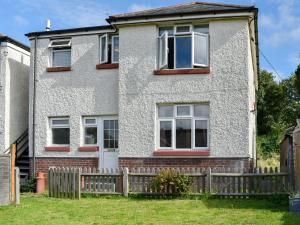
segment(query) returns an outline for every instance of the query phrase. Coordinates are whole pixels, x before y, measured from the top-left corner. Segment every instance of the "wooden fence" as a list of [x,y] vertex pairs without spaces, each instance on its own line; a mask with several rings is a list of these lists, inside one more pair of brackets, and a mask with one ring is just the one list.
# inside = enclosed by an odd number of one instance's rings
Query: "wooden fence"
[[[48,173],[49,195],[52,197],[80,198],[81,193],[106,194],[117,194],[127,196],[131,194],[154,195],[166,194],[154,189],[152,184],[156,174],[164,169],[161,168],[150,169],[148,168],[140,168],[128,170],[127,168],[113,170],[109,169],[99,171],[98,169],[86,168],[82,169],[78,168],[50,168]],[[288,194],[290,189],[288,181],[288,173],[279,172],[277,168],[273,169],[259,169],[248,172],[238,173],[230,172],[230,170],[221,169],[213,171],[211,169],[189,168],[176,168],[177,171],[190,177],[191,183],[190,194],[199,195],[208,194],[222,196],[256,196],[269,195]]]

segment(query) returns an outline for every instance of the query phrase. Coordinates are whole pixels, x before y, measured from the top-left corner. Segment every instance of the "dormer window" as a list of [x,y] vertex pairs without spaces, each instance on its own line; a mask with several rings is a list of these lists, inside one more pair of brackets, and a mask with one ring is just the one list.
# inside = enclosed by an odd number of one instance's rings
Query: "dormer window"
[[116,35],[110,36],[107,34],[103,34],[105,35],[100,36],[100,64],[111,64],[118,63],[119,61],[119,36]]
[[185,69],[205,67],[209,67],[209,30],[208,25],[176,25],[178,26],[160,27],[159,30],[159,69]]
[[69,39],[63,39],[59,40],[52,40],[49,45],[48,47],[52,50],[52,67],[70,67],[71,65],[71,40]]

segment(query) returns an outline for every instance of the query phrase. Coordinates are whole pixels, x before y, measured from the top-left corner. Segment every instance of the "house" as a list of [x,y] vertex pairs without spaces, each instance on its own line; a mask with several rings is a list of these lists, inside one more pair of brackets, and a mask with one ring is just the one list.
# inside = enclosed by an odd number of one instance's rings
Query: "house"
[[[28,121],[29,88],[30,51],[29,47],[3,34],[0,34],[0,154],[5,153],[11,144],[16,142],[21,137],[27,137]],[[18,153],[23,155],[23,157],[19,157],[17,164],[20,168],[21,173],[28,173],[29,164],[28,153],[28,145],[22,145],[29,139],[22,139],[20,143],[21,143]]]
[[256,122],[255,94],[257,89],[258,53],[257,8],[249,6],[196,2],[111,16],[107,20],[109,25],[27,33],[31,46],[30,99],[29,143],[32,171],[46,172],[50,166],[91,166],[103,168],[126,167],[233,167],[241,169],[252,167],[256,155],[255,146]]

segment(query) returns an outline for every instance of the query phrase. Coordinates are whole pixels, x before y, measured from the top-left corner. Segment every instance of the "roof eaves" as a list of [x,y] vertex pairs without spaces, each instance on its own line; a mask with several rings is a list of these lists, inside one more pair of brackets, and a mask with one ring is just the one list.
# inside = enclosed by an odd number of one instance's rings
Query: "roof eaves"
[[30,52],[30,47],[10,37],[5,35],[0,35],[0,43],[3,42],[7,42],[15,45],[29,52]]
[[256,12],[259,10],[255,7],[248,7],[250,8],[232,9],[212,10],[205,11],[199,12],[185,12],[177,13],[179,12],[166,14],[145,15],[126,16],[122,17],[117,17],[111,16],[107,19],[106,19],[108,23],[120,21],[124,20],[139,19],[159,18],[170,17],[174,16],[191,15],[200,14],[204,15],[211,14],[232,13],[247,12]]
[[64,34],[76,32],[86,32],[100,30],[112,29],[114,28],[110,25],[104,25],[100,26],[84,27],[77,28],[63,29],[58,30],[44,31],[36,32],[32,32],[25,34],[25,36],[30,37],[34,36],[47,35]]

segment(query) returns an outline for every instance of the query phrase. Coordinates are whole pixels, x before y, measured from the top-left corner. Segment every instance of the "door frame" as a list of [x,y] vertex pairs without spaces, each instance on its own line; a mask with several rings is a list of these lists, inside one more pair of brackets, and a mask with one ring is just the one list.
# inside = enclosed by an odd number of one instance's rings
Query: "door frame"
[[[99,155],[99,161],[98,165],[99,169],[105,168],[101,166],[105,165],[104,164],[104,154],[105,152],[109,152],[109,150],[104,148],[104,121],[107,120],[117,120],[119,123],[118,116],[98,116],[97,119],[97,127],[99,132],[97,133],[98,137],[97,137],[99,141],[98,142],[99,150],[100,148]],[[115,152],[118,153],[119,151],[119,149],[115,149],[114,153]]]

